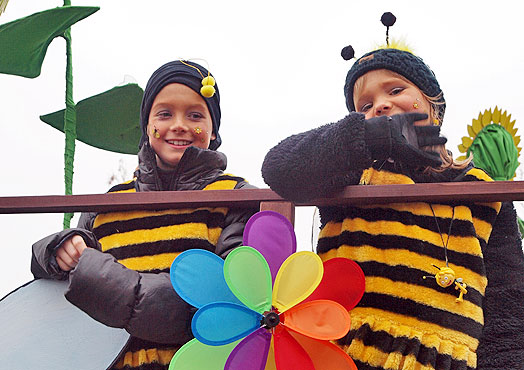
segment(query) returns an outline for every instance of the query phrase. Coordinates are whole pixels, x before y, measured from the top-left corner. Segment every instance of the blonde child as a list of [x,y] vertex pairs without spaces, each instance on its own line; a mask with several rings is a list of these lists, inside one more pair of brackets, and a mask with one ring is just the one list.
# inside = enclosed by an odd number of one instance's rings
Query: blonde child
[[[336,257],[346,257],[358,262],[366,276],[366,292],[358,305],[352,312],[352,329],[338,344],[354,359],[359,370],[427,369],[449,370],[484,369],[522,369],[524,357],[524,259],[514,208],[511,202],[474,203],[457,200],[451,203],[422,202],[361,206],[320,207],[321,225],[317,251],[324,260]],[[425,182],[492,181],[485,172],[474,167],[471,161],[457,162],[445,147],[446,139],[439,135],[445,111],[445,99],[435,75],[420,58],[408,51],[386,48],[372,51],[356,60],[347,75],[344,89],[349,115],[337,122],[289,137],[270,150],[263,163],[262,172],[266,183],[283,197],[296,201],[327,197],[348,185],[409,184]],[[353,56],[351,48],[344,48],[343,55],[348,59]]]

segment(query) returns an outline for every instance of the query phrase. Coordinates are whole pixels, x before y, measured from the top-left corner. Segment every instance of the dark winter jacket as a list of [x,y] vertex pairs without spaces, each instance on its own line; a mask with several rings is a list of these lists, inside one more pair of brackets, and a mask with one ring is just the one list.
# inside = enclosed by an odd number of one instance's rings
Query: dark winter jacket
[[[441,369],[524,369],[524,284],[521,278],[524,272],[524,258],[513,205],[509,203],[472,204],[458,200],[450,204],[404,203],[372,206],[320,207],[321,229],[317,251],[323,259],[341,256],[353,259],[360,264],[366,274],[366,294],[352,313],[352,330],[339,344],[354,358],[359,370],[430,368]],[[471,167],[464,170],[448,170],[439,174],[428,175],[388,160],[375,161],[366,143],[363,114],[352,113],[340,121],[289,137],[270,150],[263,164],[262,175],[271,188],[284,197],[298,201],[330,196],[348,185],[365,184],[399,184],[403,183],[490,180],[482,171]],[[468,286],[462,302],[454,302],[460,293],[452,287],[444,288],[438,286],[433,277],[438,270],[431,265],[445,267],[446,248],[449,265]],[[448,232],[452,237],[445,249],[440,236],[446,243]]]
[[[111,327],[125,328],[132,336],[127,352],[116,367],[127,365],[129,369],[154,369],[167,368],[171,357],[178,347],[191,339],[190,322],[194,310],[176,294],[170,282],[169,267],[175,256],[184,250],[194,248],[208,249],[223,257],[232,249],[242,244],[242,236],[245,223],[256,210],[238,209],[221,208],[120,212],[100,214],[94,213],[82,213],[78,226],[46,237],[33,245],[32,271],[36,278],[69,279],[69,287],[65,294],[69,301],[97,320]],[[223,153],[193,147],[187,148],[172,177],[159,176],[153,152],[146,142],[139,154],[139,166],[132,181],[113,187],[110,192],[133,192],[137,191],[226,189],[253,188],[244,179],[224,174],[227,159]],[[89,247],[83,253],[77,266],[69,273],[61,271],[53,254],[66,239],[75,234],[81,235]],[[196,221],[199,225],[196,231],[192,227]]]

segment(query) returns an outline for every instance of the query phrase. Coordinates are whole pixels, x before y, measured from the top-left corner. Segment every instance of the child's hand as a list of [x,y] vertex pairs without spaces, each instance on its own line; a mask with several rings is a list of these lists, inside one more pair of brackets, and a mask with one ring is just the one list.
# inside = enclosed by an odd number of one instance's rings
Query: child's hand
[[427,114],[413,113],[398,114],[389,117],[385,116],[376,117],[366,120],[365,129],[365,138],[368,148],[374,159],[384,159],[391,158],[396,161],[403,163],[410,167],[438,167],[442,163],[440,157],[434,153],[425,152],[410,144],[403,134],[404,127],[409,125],[413,126],[414,122],[427,119]]
[[61,270],[66,271],[66,272],[72,270],[78,263],[80,257],[87,246],[83,238],[79,235],[74,235],[69,238],[57,249],[56,254],[56,260]]
[[418,144],[420,148],[427,146],[443,145],[447,142],[447,138],[440,135],[441,126],[414,126],[415,131],[417,135],[418,140]]

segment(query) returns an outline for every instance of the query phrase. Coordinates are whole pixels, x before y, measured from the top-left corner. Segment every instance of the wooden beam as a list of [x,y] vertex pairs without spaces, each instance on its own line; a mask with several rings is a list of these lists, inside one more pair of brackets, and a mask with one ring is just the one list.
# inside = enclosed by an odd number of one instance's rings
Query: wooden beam
[[277,212],[285,216],[294,226],[295,216],[295,207],[292,202],[284,201],[264,201],[260,203],[259,211],[263,211],[268,210]]
[[[0,197],[0,214],[43,213],[82,212],[88,211],[103,212],[139,209],[152,209],[210,207],[221,206],[247,208],[259,208],[262,202],[287,202],[269,189],[238,189],[234,190],[185,191],[170,192],[166,191],[155,192],[98,194],[65,196],[61,195],[39,196]],[[350,186],[332,197],[302,202],[295,202],[295,206],[320,206],[354,204],[378,204],[400,202],[446,202],[454,200],[479,202],[524,200],[524,181],[497,181],[495,182],[462,182],[396,185]],[[290,212],[286,211],[286,217],[292,217]]]

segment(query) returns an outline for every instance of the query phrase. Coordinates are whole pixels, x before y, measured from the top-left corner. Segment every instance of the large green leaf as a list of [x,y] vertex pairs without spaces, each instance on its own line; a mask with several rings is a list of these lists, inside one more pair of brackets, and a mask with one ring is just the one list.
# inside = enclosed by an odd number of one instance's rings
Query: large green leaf
[[48,46],[54,38],[61,35],[72,25],[99,10],[99,7],[81,7],[65,6],[44,11],[4,24],[0,26],[0,73],[16,75],[24,77],[33,78],[39,76],[41,68]]
[[[76,106],[77,116],[77,136],[78,140],[95,147],[109,151],[127,154],[137,154],[141,131],[139,121],[141,100],[143,95],[143,90],[136,84],[126,84],[88,98],[78,102]],[[40,116],[42,121],[63,132],[64,128],[64,109],[56,112]]]

